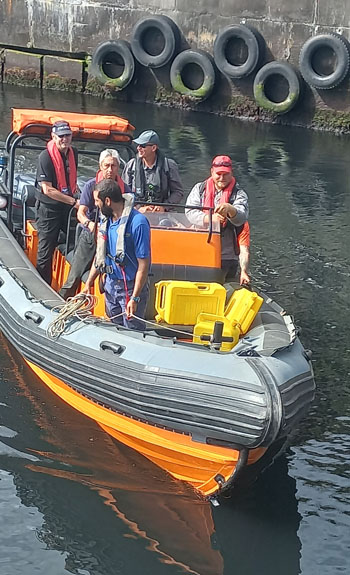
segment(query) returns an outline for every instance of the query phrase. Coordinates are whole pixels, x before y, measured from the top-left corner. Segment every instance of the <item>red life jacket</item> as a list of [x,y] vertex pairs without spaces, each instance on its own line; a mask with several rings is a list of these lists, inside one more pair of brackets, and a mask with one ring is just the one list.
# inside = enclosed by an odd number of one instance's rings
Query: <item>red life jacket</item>
[[[126,193],[125,192],[125,187],[124,182],[118,174],[117,174],[115,178],[115,180],[119,186],[122,194]],[[101,170],[99,170],[96,174],[96,184],[103,180],[103,175]]]
[[47,145],[47,149],[54,167],[55,172],[57,180],[57,187],[59,191],[63,192],[64,190],[68,190],[68,195],[72,196],[76,192],[77,184],[77,169],[74,155],[73,151],[71,147],[69,147],[67,155],[68,164],[69,168],[69,182],[66,181],[66,174],[61,153],[58,149],[53,140],[50,140]]
[[[216,192],[215,186],[212,176],[205,181],[205,186],[203,200],[203,207],[211,208],[215,208],[215,200],[214,200]],[[233,177],[230,183],[223,191],[220,198],[219,202],[220,204],[225,203],[229,203],[230,198],[236,184],[236,179]],[[226,221],[221,224],[224,228],[227,223]]]

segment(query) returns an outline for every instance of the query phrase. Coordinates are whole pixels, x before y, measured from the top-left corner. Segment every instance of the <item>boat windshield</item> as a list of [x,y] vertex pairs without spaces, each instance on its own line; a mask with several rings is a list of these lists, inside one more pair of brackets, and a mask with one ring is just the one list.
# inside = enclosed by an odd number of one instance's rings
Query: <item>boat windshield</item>
[[[206,223],[202,225],[196,224],[192,224],[187,217],[185,213],[181,213],[172,211],[170,212],[144,212],[150,224],[151,228],[175,229],[180,230],[192,230],[196,231],[198,230],[208,232],[210,224]],[[220,225],[218,221],[212,221],[212,233],[220,233]]]

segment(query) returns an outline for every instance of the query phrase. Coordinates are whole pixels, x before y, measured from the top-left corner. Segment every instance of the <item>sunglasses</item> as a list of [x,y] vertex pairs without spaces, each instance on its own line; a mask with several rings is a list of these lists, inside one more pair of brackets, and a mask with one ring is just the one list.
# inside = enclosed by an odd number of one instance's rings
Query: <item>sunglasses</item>
[[57,138],[63,139],[65,137],[69,137],[73,135],[71,134],[60,134],[62,135],[58,134],[54,134],[57,136],[59,137]]
[[153,146],[155,144],[149,143],[145,144],[138,144],[137,147],[143,148],[143,149],[147,147]]
[[216,162],[212,164],[212,167],[230,167],[231,169],[232,165],[230,162],[223,161],[221,162]]

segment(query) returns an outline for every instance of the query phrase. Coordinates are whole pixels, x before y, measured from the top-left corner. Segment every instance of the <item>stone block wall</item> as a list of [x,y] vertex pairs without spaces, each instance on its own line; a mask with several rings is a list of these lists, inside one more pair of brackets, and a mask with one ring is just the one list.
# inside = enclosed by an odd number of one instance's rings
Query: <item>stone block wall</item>
[[[182,33],[184,46],[204,49],[212,54],[214,41],[219,30],[227,25],[247,23],[257,28],[264,38],[267,46],[266,62],[273,60],[284,60],[297,67],[301,47],[309,37],[326,32],[338,32],[350,41],[350,2],[346,0],[302,0],[296,3],[289,0],[59,0],[52,2],[45,0],[0,0],[0,49],[32,51],[44,56],[75,58],[72,80],[76,90],[85,89],[83,55],[92,54],[98,44],[107,40],[130,39],[134,25],[142,18],[152,15],[167,15],[178,25]],[[310,115],[316,109],[339,113],[350,113],[350,84],[347,78],[338,89],[318,92],[306,86],[305,110],[298,110],[298,118],[289,117],[293,123],[310,124]],[[199,105],[199,109],[226,113],[228,109],[240,116],[240,111],[229,98],[244,100],[253,107],[251,80],[227,84],[226,79],[221,79],[219,88],[224,96],[216,102],[209,101]],[[60,71],[51,72],[52,66],[64,71],[62,78],[69,78],[70,72],[60,63],[43,58],[41,85],[50,85],[46,78],[51,77],[51,87],[64,90],[64,82],[60,82]],[[143,69],[141,75],[154,89],[143,94],[139,87],[133,91],[133,87],[129,86],[129,98],[153,100],[161,99],[162,84]],[[7,80],[6,62],[2,57],[2,79]],[[45,59],[48,68],[45,72]]]

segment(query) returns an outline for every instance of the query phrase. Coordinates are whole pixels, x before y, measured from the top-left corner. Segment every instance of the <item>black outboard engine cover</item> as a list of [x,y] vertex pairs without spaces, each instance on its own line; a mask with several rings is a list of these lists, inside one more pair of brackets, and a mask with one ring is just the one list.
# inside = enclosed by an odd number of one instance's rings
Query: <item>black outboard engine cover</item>
[[35,200],[34,196],[35,184],[35,176],[28,174],[24,174],[15,176],[12,201],[12,213],[14,229],[21,229],[23,224],[23,203],[27,201],[27,219],[35,220]]

